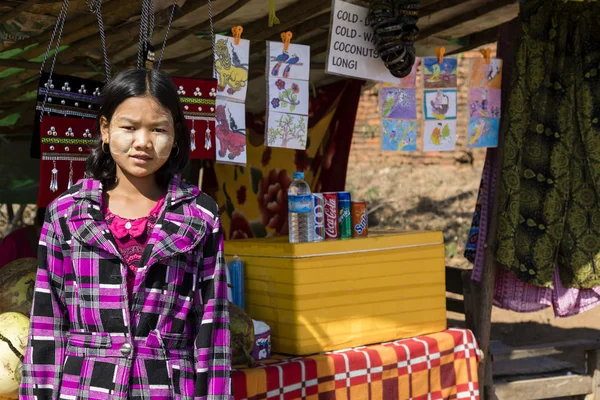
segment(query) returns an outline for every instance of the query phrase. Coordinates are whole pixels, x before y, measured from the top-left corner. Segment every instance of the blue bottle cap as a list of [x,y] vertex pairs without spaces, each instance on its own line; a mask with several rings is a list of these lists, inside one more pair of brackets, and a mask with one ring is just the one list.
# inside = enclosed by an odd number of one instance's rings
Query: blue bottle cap
[[296,180],[303,180],[304,178],[304,172],[294,172],[293,178]]

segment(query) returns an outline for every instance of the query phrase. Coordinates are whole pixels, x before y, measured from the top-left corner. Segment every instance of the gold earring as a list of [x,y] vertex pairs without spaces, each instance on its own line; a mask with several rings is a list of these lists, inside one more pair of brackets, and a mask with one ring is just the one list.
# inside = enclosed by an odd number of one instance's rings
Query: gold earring
[[105,142],[102,142],[101,145],[101,149],[104,154],[110,154],[110,151],[106,152],[108,151],[105,151],[104,144],[105,146]]

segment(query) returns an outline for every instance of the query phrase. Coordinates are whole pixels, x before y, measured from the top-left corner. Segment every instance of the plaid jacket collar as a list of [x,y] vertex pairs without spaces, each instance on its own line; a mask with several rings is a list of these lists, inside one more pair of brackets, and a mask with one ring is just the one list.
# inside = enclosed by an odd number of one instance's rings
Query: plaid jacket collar
[[[196,247],[205,235],[206,225],[200,210],[193,201],[200,193],[199,189],[181,181],[179,177],[174,177],[169,184],[164,206],[146,247],[141,264],[147,267],[160,260],[170,258],[177,254],[186,252]],[[77,183],[77,188],[73,193],[73,205],[70,209],[70,215],[65,215],[73,238],[96,248],[101,249],[118,258],[122,258],[102,213],[103,195],[103,189],[100,181],[91,179],[85,179]],[[144,268],[146,273],[149,268]]]

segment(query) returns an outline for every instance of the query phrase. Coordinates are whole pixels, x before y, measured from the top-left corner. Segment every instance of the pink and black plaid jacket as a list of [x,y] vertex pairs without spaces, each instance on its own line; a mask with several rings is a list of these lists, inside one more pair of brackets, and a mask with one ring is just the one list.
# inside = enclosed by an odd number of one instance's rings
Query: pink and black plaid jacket
[[28,346],[24,361],[20,398],[28,400],[61,399],[231,399],[231,366],[229,316],[223,243],[217,204],[208,196],[175,178],[170,183],[164,207],[140,262],[141,268],[136,278],[131,304],[127,301],[126,268],[101,212],[102,185],[96,180],[82,180],[49,207],[40,240],[39,267],[32,309]]

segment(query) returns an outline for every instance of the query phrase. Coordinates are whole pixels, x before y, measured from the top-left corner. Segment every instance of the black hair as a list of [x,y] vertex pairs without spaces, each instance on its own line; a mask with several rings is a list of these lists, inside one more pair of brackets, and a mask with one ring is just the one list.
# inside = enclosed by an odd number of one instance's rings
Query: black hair
[[[156,180],[161,187],[165,188],[172,177],[182,172],[186,166],[189,158],[190,146],[190,136],[175,85],[167,74],[153,69],[134,69],[124,71],[112,78],[102,90],[103,102],[98,114],[96,124],[97,135],[101,135],[101,118],[105,117],[110,122],[116,109],[129,98],[136,97],[152,96],[165,108],[170,111],[174,123],[175,137],[175,146],[168,160],[155,174]],[[109,147],[106,143],[103,148],[108,154],[103,151],[101,136],[98,144],[93,149],[86,162],[86,174],[90,177],[101,181],[106,189],[112,188],[116,183],[116,164],[109,152]]]
[[40,227],[43,225],[45,218],[46,208],[40,207],[38,207],[35,214],[34,223],[35,225]]

